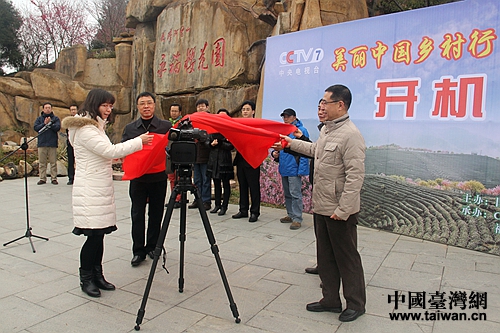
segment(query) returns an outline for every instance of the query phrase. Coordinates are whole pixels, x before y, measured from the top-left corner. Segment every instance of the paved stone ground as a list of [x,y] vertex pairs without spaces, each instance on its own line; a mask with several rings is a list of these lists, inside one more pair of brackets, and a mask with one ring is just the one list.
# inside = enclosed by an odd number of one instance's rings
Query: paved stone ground
[[[359,246],[364,265],[367,288],[367,313],[353,323],[340,323],[337,314],[307,312],[304,305],[321,299],[318,276],[305,274],[304,268],[315,264],[315,246],[311,215],[306,215],[302,229],[293,231],[279,221],[285,211],[263,207],[258,223],[230,219],[238,207],[231,205],[226,216],[208,214],[219,248],[222,261],[241,320],[240,324],[235,324],[217,266],[197,211],[188,210],[185,250],[184,293],[178,293],[179,241],[179,210],[175,210],[165,242],[169,275],[158,265],[140,331],[147,332],[401,332],[500,332],[500,258],[494,256],[367,228],[359,226]],[[49,241],[32,238],[36,250],[33,254],[28,237],[0,248],[0,332],[133,332],[152,262],[149,258],[139,267],[130,267],[131,251],[128,182],[114,182],[119,230],[105,237],[104,271],[106,278],[117,286],[116,291],[103,291],[102,297],[94,299],[86,296],[80,289],[78,280],[79,250],[85,238],[72,235],[71,188],[62,177],[58,186],[50,185],[36,186],[37,178],[28,179],[30,218],[33,234],[48,237]],[[423,320],[391,321],[388,314],[408,312],[408,299],[395,310],[394,302],[388,304],[388,295],[393,295],[397,289],[408,297],[408,292],[434,292],[466,291],[468,296],[471,291],[487,292],[487,309],[453,310],[468,316],[481,311],[487,315],[487,321],[429,321]],[[0,181],[0,241],[4,243],[26,234],[26,222],[24,179]],[[425,310],[412,308],[411,312],[424,314]]]

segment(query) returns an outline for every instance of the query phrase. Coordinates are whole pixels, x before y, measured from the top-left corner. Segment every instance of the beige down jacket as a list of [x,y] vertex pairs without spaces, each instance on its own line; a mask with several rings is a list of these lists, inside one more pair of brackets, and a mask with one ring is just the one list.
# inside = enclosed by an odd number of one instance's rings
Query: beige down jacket
[[98,121],[85,117],[76,116],[64,118],[61,126],[69,130],[69,140],[74,149],[76,169],[72,195],[73,217],[75,227],[86,229],[100,229],[116,225],[116,214],[112,173],[112,159],[122,157],[142,149],[142,139],[138,137],[119,144],[112,144],[104,131],[105,122],[98,117]]
[[331,121],[326,121],[320,132],[320,138],[314,143],[294,139],[290,144],[290,148],[295,151],[310,156],[314,156],[313,211],[321,215],[330,216],[334,213],[345,221],[351,215],[360,211],[360,193],[364,178],[365,170],[364,164],[366,147],[363,137],[358,129],[346,114],[338,119]]

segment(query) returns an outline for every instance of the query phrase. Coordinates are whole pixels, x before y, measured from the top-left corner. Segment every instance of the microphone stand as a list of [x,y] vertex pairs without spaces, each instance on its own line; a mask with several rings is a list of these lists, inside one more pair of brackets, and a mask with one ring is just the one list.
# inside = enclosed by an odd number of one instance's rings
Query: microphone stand
[[28,238],[30,242],[33,253],[37,252],[36,251],[32,240],[32,236],[33,237],[48,241],[49,239],[45,237],[39,236],[32,233],[32,228],[30,225],[29,212],[28,187],[27,154],[28,144],[35,139],[42,133],[50,128],[51,122],[48,122],[38,133],[38,135],[27,141],[26,136],[20,147],[15,150],[0,160],[1,162],[11,156],[15,153],[20,149],[24,150],[24,174],[25,196],[26,220],[26,231],[24,235],[3,244],[4,247],[23,238]]

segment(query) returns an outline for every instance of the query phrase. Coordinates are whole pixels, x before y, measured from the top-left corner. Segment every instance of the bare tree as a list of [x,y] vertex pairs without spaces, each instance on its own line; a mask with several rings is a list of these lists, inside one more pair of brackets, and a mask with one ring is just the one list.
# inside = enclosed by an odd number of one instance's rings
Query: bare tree
[[99,44],[109,48],[113,46],[113,38],[116,37],[125,32],[130,32],[131,29],[125,28],[126,8],[129,0],[87,0],[87,7],[91,15],[98,23],[98,28],[95,37],[95,41],[101,42]]
[[95,34],[95,28],[88,21],[88,16],[83,3],[70,0],[30,0],[35,10],[30,12],[26,11],[23,16],[23,24],[20,29],[21,49],[24,56],[24,67],[29,68],[47,64],[55,60],[62,49],[78,44],[83,44],[88,45]]

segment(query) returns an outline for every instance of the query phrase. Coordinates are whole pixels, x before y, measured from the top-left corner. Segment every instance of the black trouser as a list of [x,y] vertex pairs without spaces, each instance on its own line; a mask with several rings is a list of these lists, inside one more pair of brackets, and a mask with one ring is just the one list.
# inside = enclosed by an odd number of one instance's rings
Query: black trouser
[[74,163],[75,163],[74,149],[73,148],[71,144],[67,140],[67,152],[68,162],[68,166],[67,168],[69,181],[74,181],[75,167]]
[[365,311],[366,296],[364,274],[360,255],[357,249],[357,214],[351,215],[347,221],[336,220],[332,219],[328,216],[314,214],[316,223],[317,253],[318,267],[319,275],[323,284],[322,291],[323,297],[319,302],[326,307],[341,307],[342,305],[339,293],[342,281],[343,293],[346,300],[346,308],[358,311]]
[[237,165],[237,177],[239,184],[240,193],[239,206],[239,211],[244,214],[248,214],[249,206],[249,196],[248,192],[250,191],[251,204],[250,209],[250,213],[259,216],[260,214],[260,166],[255,169],[249,166],[245,166]]
[[104,250],[104,234],[98,235],[87,236],[87,239],[83,245],[81,249],[80,256],[80,268],[83,270],[91,271],[94,266],[102,265],[102,261]]
[[227,209],[231,192],[230,184],[230,180],[228,179],[221,179],[213,178],[214,188],[215,200],[215,206],[217,207],[219,206],[223,207]]
[[[167,188],[167,180],[149,183],[133,180],[130,182],[129,193],[132,203],[131,212],[132,226],[133,254],[136,255],[144,256],[149,252],[154,250],[159,236],[164,209],[165,199]],[[147,239],[145,239],[145,221],[146,205],[148,205],[148,216]]]

